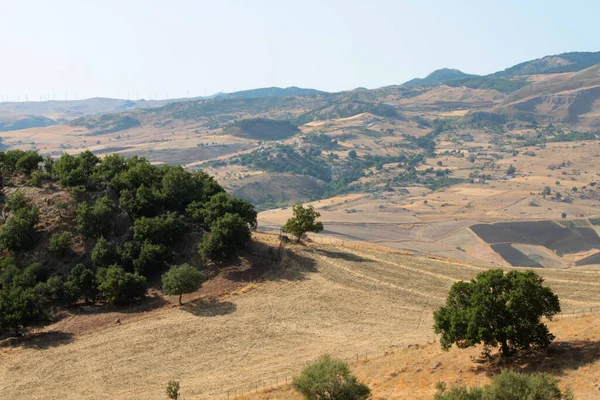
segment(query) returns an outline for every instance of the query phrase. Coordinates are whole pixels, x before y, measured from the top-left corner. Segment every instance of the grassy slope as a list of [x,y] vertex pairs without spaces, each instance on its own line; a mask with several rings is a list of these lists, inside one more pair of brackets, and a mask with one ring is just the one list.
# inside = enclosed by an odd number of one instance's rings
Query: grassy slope
[[[273,383],[297,373],[304,364],[327,352],[340,357],[353,357],[357,354],[380,353],[431,340],[431,312],[442,303],[449,287],[456,279],[469,279],[486,267],[415,257],[366,249],[311,245],[286,251],[283,262],[256,283],[256,276],[276,251],[276,236],[260,234],[253,252],[263,257],[248,256],[248,262],[254,266],[248,276],[233,272],[207,284],[203,296],[180,309],[169,304],[152,312],[77,313],[50,327],[35,340],[13,348],[3,348],[0,357],[0,389],[7,398],[81,399],[146,399],[163,397],[165,383],[171,379],[181,380],[185,399],[226,397],[227,392],[246,390],[259,382]],[[567,312],[600,305],[600,274],[594,272],[550,271],[542,270],[542,274],[563,299],[563,307]],[[442,362],[449,374],[458,374],[450,360]],[[399,359],[392,367],[401,371],[404,365]]]

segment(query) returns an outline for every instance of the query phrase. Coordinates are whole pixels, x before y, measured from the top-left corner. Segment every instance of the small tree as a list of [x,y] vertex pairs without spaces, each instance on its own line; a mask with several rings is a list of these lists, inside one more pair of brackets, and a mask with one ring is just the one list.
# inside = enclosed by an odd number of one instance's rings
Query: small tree
[[30,175],[33,170],[38,168],[38,164],[43,161],[43,158],[35,151],[28,152],[20,158],[18,160],[16,164],[16,168],[21,171],[27,175]]
[[54,234],[50,237],[48,249],[50,252],[58,256],[64,256],[67,251],[71,247],[73,236],[70,232],[64,232],[60,234]]
[[443,349],[448,350],[454,343],[461,349],[482,343],[494,347],[500,344],[503,358],[509,355],[515,350],[536,347],[542,348],[548,346],[554,337],[548,330],[547,326],[541,322],[541,317],[551,317],[560,312],[559,299],[550,288],[542,286],[543,279],[532,271],[512,271],[505,274],[501,269],[482,272],[471,282],[458,282],[453,285],[448,296],[446,304],[434,313],[434,332],[442,335],[440,342]]
[[203,257],[207,258],[214,261],[222,261],[234,255],[240,249],[244,247],[251,238],[251,234],[248,223],[241,218],[238,214],[226,214],[222,218],[218,219],[211,225],[210,234],[204,236],[200,246],[200,251]]
[[516,172],[516,168],[515,166],[511,164],[508,168],[506,172],[507,175],[511,175],[511,176],[515,174]]
[[38,324],[44,321],[46,317],[46,312],[42,306],[39,296],[32,287],[23,287],[17,284],[13,284],[10,288],[3,288],[0,292],[0,331],[12,328],[16,336],[20,336],[20,328]]
[[334,359],[328,355],[324,355],[316,362],[304,368],[300,375],[293,379],[293,386],[308,400],[360,400],[369,398],[371,392],[368,386],[359,382],[356,377],[351,374],[347,363],[342,360]]
[[191,293],[199,289],[205,276],[199,270],[188,264],[181,264],[183,265],[172,266],[170,270],[162,276],[162,285],[164,293],[168,295],[179,295],[179,305],[182,305],[182,295],[186,293]]
[[70,272],[67,278],[67,283],[74,288],[77,298],[84,297],[86,303],[96,298],[98,292],[97,287],[96,275],[94,271],[82,264],[77,264]]
[[37,208],[26,208],[28,207],[19,209],[8,217],[5,224],[0,229],[0,247],[6,249],[14,251],[27,248],[35,242],[35,236],[36,232],[34,228],[38,221],[38,217],[39,213]]
[[313,206],[304,207],[300,204],[293,207],[293,217],[288,220],[282,228],[283,232],[295,235],[298,242],[306,232],[313,232],[317,233],[323,231],[323,224],[320,222],[316,222],[316,219],[320,217],[320,213],[314,210]]
[[348,153],[348,157],[352,159],[356,159],[357,158],[357,154],[355,150],[350,150]]
[[111,225],[111,219],[113,212],[113,206],[108,196],[104,196],[91,205],[84,201],[78,208],[76,212],[77,229],[86,236],[91,237],[98,237],[107,233]]
[[145,295],[147,287],[146,279],[138,274],[127,273],[123,268],[118,265],[112,265],[107,268],[103,268],[99,269],[97,275],[98,289],[101,294],[107,303],[112,304],[126,304]]
[[172,380],[168,382],[166,389],[166,393],[169,399],[174,400],[179,400],[180,398],[180,386],[179,381],[174,381]]

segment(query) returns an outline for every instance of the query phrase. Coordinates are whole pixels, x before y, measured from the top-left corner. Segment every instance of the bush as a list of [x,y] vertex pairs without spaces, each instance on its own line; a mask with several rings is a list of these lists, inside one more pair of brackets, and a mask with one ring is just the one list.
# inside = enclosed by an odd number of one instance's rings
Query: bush
[[560,312],[559,299],[550,288],[542,286],[543,279],[532,271],[511,271],[505,274],[502,269],[481,272],[472,282],[457,282],[452,286],[445,305],[434,313],[434,332],[442,335],[440,341],[443,349],[447,350],[454,344],[461,348],[473,346],[483,342],[487,346],[501,346],[502,356],[508,356],[515,350],[535,347],[546,348],[555,337],[549,333],[547,326],[541,322],[541,317],[551,317]]
[[20,329],[30,326],[39,324],[46,320],[46,311],[44,308],[40,297],[32,287],[24,287],[17,285],[11,285],[11,287],[0,290],[0,310],[3,310],[0,314],[0,331],[5,331],[11,328],[17,336],[20,334]]
[[182,305],[182,295],[186,293],[190,293],[198,290],[201,286],[204,275],[199,270],[188,264],[184,264],[180,265],[172,266],[169,271],[162,276],[162,282],[163,292],[168,295],[179,295],[179,304]]
[[5,206],[8,211],[15,212],[23,208],[27,207],[29,203],[29,199],[25,195],[23,192],[18,191],[11,194],[6,197],[5,202]]
[[34,289],[37,294],[41,297],[43,303],[50,306],[58,306],[71,304],[77,300],[77,290],[69,283],[65,284],[61,278],[56,276],[50,278],[45,282],[37,284]]
[[307,400],[357,400],[369,398],[371,392],[369,387],[357,381],[356,377],[351,374],[347,363],[341,360],[334,359],[327,355],[325,355],[316,362],[304,368],[300,375],[293,379],[293,385]]
[[35,243],[35,233],[34,227],[37,223],[38,219],[38,212],[37,208],[23,208],[18,210],[8,217],[5,223],[0,229],[0,247],[6,249],[14,251],[27,248]]
[[174,400],[179,400],[180,398],[180,386],[179,381],[169,381],[166,388],[166,393],[169,399]]
[[210,233],[204,237],[200,247],[201,253],[205,258],[215,261],[221,261],[234,255],[238,249],[243,248],[250,239],[251,235],[248,225],[238,214],[226,214],[225,216],[217,220],[211,227]]
[[184,233],[186,228],[185,223],[182,217],[173,212],[166,213],[168,214],[151,218],[147,217],[142,217],[136,220],[134,224],[134,238],[136,241],[143,242],[148,241],[155,244],[160,244],[169,245],[180,240]]
[[49,174],[46,173],[41,171],[34,171],[31,175],[30,179],[26,182],[29,186],[40,187],[42,186],[42,181],[45,179],[49,178]]
[[50,252],[58,256],[64,256],[66,252],[70,249],[73,239],[73,235],[69,232],[64,232],[60,234],[54,234],[50,237],[48,249]]
[[132,301],[143,297],[146,293],[147,286],[146,279],[138,274],[127,273],[123,268],[116,264],[108,267],[99,269],[97,274],[98,290],[105,301],[110,304],[126,304]]
[[86,303],[90,300],[94,300],[98,294],[97,287],[96,275],[93,270],[90,269],[83,264],[77,264],[70,272],[67,278],[67,283],[73,288],[76,298],[84,297]]
[[17,161],[15,166],[17,170],[19,170],[27,175],[30,175],[32,171],[38,168],[38,164],[44,160],[36,151],[29,151],[21,157]]
[[94,166],[100,162],[99,158],[89,151],[86,151],[77,156],[73,156],[66,153],[61,156],[59,160],[55,162],[52,168],[52,173],[57,176],[61,184],[68,187],[79,186],[88,186],[94,169]]
[[141,246],[138,257],[133,261],[133,265],[135,272],[147,277],[153,276],[165,266],[165,261],[167,250],[165,246],[160,244],[153,244],[149,242],[144,242]]
[[91,206],[86,202],[81,203],[76,212],[77,230],[86,236],[91,237],[97,237],[105,235],[108,232],[111,225],[111,220],[113,212],[112,203],[107,195],[95,201],[96,202]]
[[91,253],[91,257],[92,265],[97,268],[101,268],[110,266],[118,261],[117,249],[107,241],[104,237],[100,237],[97,241],[95,246]]
[[40,263],[31,264],[23,270],[23,274],[30,274],[34,277],[37,282],[44,282],[49,279],[50,274],[50,270],[45,266]]
[[513,400],[572,400],[573,397],[570,391],[561,392],[556,379],[549,375],[540,373],[531,375],[507,370],[503,370],[501,373],[493,377],[491,383],[481,388],[474,387],[458,386],[448,390],[444,384],[439,384],[434,399],[437,400],[479,400],[490,399]]
[[257,222],[257,214],[252,205],[246,200],[235,198],[226,193],[222,192],[212,196],[208,202],[200,202],[194,201],[187,207],[186,211],[192,219],[203,223],[206,227],[210,227],[217,219],[221,218],[227,213],[240,215],[248,224],[252,228],[256,228]]

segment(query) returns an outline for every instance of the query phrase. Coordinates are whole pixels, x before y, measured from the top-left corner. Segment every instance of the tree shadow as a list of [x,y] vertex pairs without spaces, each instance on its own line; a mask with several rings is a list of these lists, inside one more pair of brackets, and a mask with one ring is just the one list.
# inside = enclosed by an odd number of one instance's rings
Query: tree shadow
[[313,273],[318,271],[315,261],[310,258],[304,256],[283,245],[276,247],[260,242],[252,242],[241,256],[236,263],[232,264],[224,273],[224,277],[229,280],[237,282],[268,281],[296,281],[305,279],[307,273]]
[[491,376],[499,373],[501,369],[509,368],[531,373],[538,372],[549,373],[553,375],[561,375],[570,370],[576,370],[581,367],[595,362],[600,359],[600,341],[594,340],[580,340],[576,341],[556,341],[545,350],[531,351],[525,351],[507,359],[502,359],[499,354],[493,355],[489,362],[479,365],[474,372],[481,373]]
[[31,333],[22,336],[9,338],[1,342],[0,343],[0,348],[7,347],[16,347],[21,346],[25,348],[30,348],[40,350],[44,350],[49,348],[56,347],[70,343],[73,341],[73,334],[65,332],[54,331]]
[[237,307],[234,303],[228,301],[206,300],[198,299],[186,303],[180,308],[183,310],[199,317],[212,317],[230,314],[236,311]]
[[333,258],[342,259],[346,261],[355,262],[371,262],[374,260],[369,259],[350,253],[321,249],[321,248],[314,251],[315,253],[329,258]]
[[169,302],[161,296],[157,294],[149,294],[135,303],[120,306],[116,305],[110,305],[102,303],[97,303],[79,304],[73,311],[80,314],[95,314],[118,313],[129,314],[149,311],[157,309],[169,304]]

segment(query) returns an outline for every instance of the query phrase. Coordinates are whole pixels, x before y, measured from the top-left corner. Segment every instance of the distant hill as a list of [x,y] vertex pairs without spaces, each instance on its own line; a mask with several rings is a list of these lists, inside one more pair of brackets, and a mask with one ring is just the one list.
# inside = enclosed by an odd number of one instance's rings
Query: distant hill
[[475,75],[468,74],[456,69],[443,68],[434,71],[424,78],[415,78],[408,81],[403,84],[403,86],[412,87],[419,86],[434,85],[450,81],[468,78],[477,76]]
[[270,87],[268,88],[261,88],[235,92],[231,93],[220,93],[215,95],[214,97],[221,98],[252,98],[275,97],[298,96],[314,94],[324,94],[325,92],[313,89],[309,89],[296,87],[281,88],[277,87]]
[[540,74],[572,72],[580,71],[600,63],[600,52],[570,52],[557,55],[546,56],[542,58],[524,62],[490,75],[497,77],[511,77]]
[[300,132],[297,126],[294,125],[287,121],[283,121],[264,118],[254,118],[248,119],[239,120],[234,123],[233,134],[240,136],[245,136],[260,140],[278,140],[290,137]]

